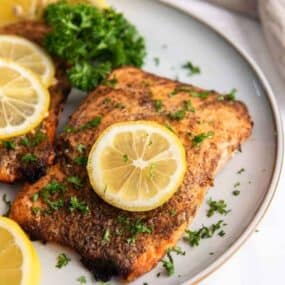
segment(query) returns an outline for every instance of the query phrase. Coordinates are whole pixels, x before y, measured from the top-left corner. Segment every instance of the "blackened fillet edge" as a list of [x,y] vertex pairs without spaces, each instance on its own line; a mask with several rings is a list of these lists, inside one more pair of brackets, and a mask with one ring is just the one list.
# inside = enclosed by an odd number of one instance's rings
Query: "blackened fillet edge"
[[[164,255],[167,249],[175,245],[181,237],[188,225],[194,218],[208,188],[213,185],[213,179],[217,172],[251,134],[253,124],[245,105],[239,101],[218,100],[219,93],[211,91],[206,99],[190,96],[186,87],[192,91],[201,92],[200,88],[183,84],[153,75],[131,67],[126,67],[114,71],[109,78],[116,78],[118,82],[114,88],[100,86],[85,99],[69,120],[68,125],[74,128],[78,128],[97,116],[102,116],[102,122],[97,128],[84,130],[76,133],[63,133],[60,137],[58,144],[59,162],[50,169],[46,175],[33,185],[28,185],[21,191],[12,205],[11,216],[16,221],[34,238],[45,241],[55,242],[73,248],[82,256],[83,264],[92,271],[96,277],[106,280],[113,275],[117,275],[126,281],[131,281],[152,269]],[[126,212],[115,208],[102,201],[91,188],[85,168],[74,164],[74,158],[78,157],[77,147],[80,142],[86,145],[86,155],[102,131],[113,123],[134,120],[150,120],[170,125],[185,146],[187,159],[187,170],[181,187],[167,203],[160,207],[149,212],[137,213]],[[40,199],[34,204],[30,197],[54,179],[66,184],[66,177],[73,175],[79,176],[85,185],[79,190],[74,189],[70,184],[64,194],[65,207],[49,215],[33,215],[31,209],[33,207],[46,208]],[[151,234],[146,233],[138,235],[134,243],[129,244],[125,241],[131,236],[127,231],[122,230],[120,236],[115,234],[117,228],[122,229],[122,225],[118,221],[118,216],[123,216],[133,224],[138,219],[146,226],[153,229]],[[71,212],[68,208],[69,198],[74,195],[87,202],[91,212],[85,215],[75,211]],[[196,112],[188,112],[183,120],[169,120],[167,114],[181,108],[189,99]],[[199,147],[193,145],[192,140],[193,136],[209,131],[214,131],[213,138],[204,140]],[[163,100],[163,112],[156,112],[154,105],[154,100]],[[109,243],[103,240],[104,233],[108,229],[111,233]],[[175,96],[168,96],[175,91]],[[123,107],[118,109],[118,103]]]
[[[59,116],[63,105],[71,88],[65,73],[65,65],[57,59],[54,59],[56,70],[56,81],[49,89],[51,99],[49,111],[48,115],[34,131],[35,132],[39,130],[46,135],[46,139],[42,141],[39,145],[27,148],[20,143],[23,136],[12,138],[16,146],[16,150],[7,150],[0,142],[0,182],[12,183],[19,180],[34,182],[39,178],[46,173],[47,167],[53,164],[55,157],[54,147],[55,139],[55,134]],[[0,34],[11,35],[16,35],[27,39],[39,45],[42,45],[45,35],[49,32],[49,28],[44,24],[39,22],[25,21],[0,28]],[[21,163],[21,157],[27,153],[32,153],[36,155],[38,159],[31,163]]]

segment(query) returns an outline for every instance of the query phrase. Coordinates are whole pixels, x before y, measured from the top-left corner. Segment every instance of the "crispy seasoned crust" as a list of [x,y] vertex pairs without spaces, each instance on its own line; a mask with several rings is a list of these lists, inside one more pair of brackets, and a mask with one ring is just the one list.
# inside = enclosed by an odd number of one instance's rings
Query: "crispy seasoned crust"
[[[66,77],[64,64],[55,59],[54,61],[56,66],[56,83],[49,88],[51,98],[51,102],[48,115],[37,128],[33,133],[28,134],[25,136],[20,136],[12,139],[16,145],[16,150],[8,150],[0,144],[0,182],[6,182],[11,183],[21,179],[31,181],[31,182],[36,180],[41,176],[45,174],[47,166],[52,165],[55,157],[54,146],[55,133],[58,122],[58,117],[61,111],[64,102],[70,90],[70,86]],[[0,29],[0,34],[4,34],[17,35],[28,39],[40,45],[43,43],[44,37],[49,30],[49,28],[42,23],[34,22],[21,22]],[[33,138],[36,132],[40,132],[44,134],[45,139],[36,146],[28,147],[22,145],[21,141],[24,137]],[[38,158],[37,162],[25,164],[21,163],[21,157],[28,152],[35,154]]]
[[[203,90],[149,74],[135,68],[125,67],[113,72],[109,78],[116,78],[118,82],[114,88],[100,86],[86,98],[69,120],[69,127],[78,128],[97,116],[102,116],[102,122],[98,127],[61,135],[58,144],[59,162],[49,170],[48,174],[33,185],[26,186],[18,196],[12,206],[11,215],[33,238],[56,242],[73,248],[82,256],[83,264],[92,271],[96,277],[105,280],[112,275],[118,275],[126,281],[131,281],[152,269],[164,255],[167,249],[175,245],[187,226],[193,219],[204,197],[205,192],[213,183],[214,176],[219,168],[235,151],[240,149],[242,143],[250,136],[253,125],[246,107],[241,101],[218,101],[219,94],[211,91],[206,99],[190,96],[189,90],[199,92]],[[170,125],[185,146],[187,158],[187,171],[181,187],[168,202],[155,210],[139,213],[133,213],[117,209],[107,204],[98,197],[90,186],[85,168],[75,164],[73,159],[83,154],[78,151],[78,144],[84,144],[86,148],[84,155],[87,155],[92,145],[100,133],[107,127],[116,122],[142,120],[151,120]],[[56,194],[54,199],[58,199],[58,195],[64,200],[64,207],[48,215],[43,213],[46,207],[40,198],[37,202],[31,202],[31,197],[53,180],[57,180],[66,186],[65,194]],[[133,226],[138,220],[153,231],[150,233],[139,233],[133,242],[127,242],[131,236],[130,229],[117,217],[124,217],[124,221]],[[80,201],[86,201],[90,210],[88,214],[82,214],[77,211],[70,211],[68,204],[71,196],[77,196]],[[180,109],[189,99],[196,111],[188,112],[183,120],[170,120],[168,114]],[[193,146],[193,136],[214,130],[213,138],[204,140],[200,146]],[[81,177],[84,186],[77,190],[67,183],[67,177],[76,175]],[[162,99],[163,110],[159,112],[154,108],[154,100]],[[32,207],[38,207],[43,210],[37,216],[31,212]],[[107,229],[110,233],[109,242],[103,238]]]

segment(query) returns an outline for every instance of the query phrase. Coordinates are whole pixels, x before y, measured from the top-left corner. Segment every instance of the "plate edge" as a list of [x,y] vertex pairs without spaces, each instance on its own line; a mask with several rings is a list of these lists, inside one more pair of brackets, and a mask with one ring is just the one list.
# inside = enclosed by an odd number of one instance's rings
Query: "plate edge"
[[275,125],[276,125],[277,137],[276,141],[277,143],[276,159],[271,178],[267,192],[259,208],[258,208],[254,217],[245,230],[240,236],[229,248],[229,249],[210,265],[187,281],[180,284],[183,285],[197,284],[216,271],[236,253],[241,247],[248,240],[262,220],[267,212],[271,204],[278,187],[281,174],[284,167],[283,159],[284,157],[284,140],[283,125],[279,108],[272,89],[264,74],[259,66],[244,49],[237,44],[221,31],[213,25],[209,23],[184,7],[183,3],[181,4],[175,3],[175,0],[158,0],[163,4],[171,7],[182,12],[187,15],[193,18],[207,27],[221,37],[238,52],[243,59],[247,62],[261,83],[264,90],[272,111]]

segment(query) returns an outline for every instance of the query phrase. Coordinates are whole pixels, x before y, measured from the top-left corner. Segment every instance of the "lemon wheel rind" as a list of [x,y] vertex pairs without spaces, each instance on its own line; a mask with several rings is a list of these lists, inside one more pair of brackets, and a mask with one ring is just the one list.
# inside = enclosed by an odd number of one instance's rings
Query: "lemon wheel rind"
[[22,135],[29,132],[38,126],[47,115],[50,103],[50,96],[48,91],[42,84],[39,78],[35,74],[19,65],[11,61],[6,60],[0,58],[0,67],[10,67],[18,72],[31,82],[31,85],[38,94],[42,94],[42,99],[44,100],[40,100],[36,108],[36,112],[32,116],[28,117],[24,124],[22,124],[19,126],[13,126],[12,131],[9,127],[0,128],[0,139],[4,139]]
[[[148,211],[158,207],[168,201],[179,188],[183,180],[186,170],[186,157],[184,148],[181,142],[175,134],[165,127],[153,121],[138,121],[134,122],[126,122],[114,124],[104,130],[95,143],[90,151],[87,168],[91,185],[97,194],[106,202],[118,208],[129,211]],[[112,194],[106,190],[106,184],[101,180],[102,174],[102,169],[100,166],[100,154],[105,146],[101,139],[104,137],[105,141],[114,136],[114,133],[119,133],[123,131],[131,131],[133,127],[137,130],[145,130],[145,125],[150,130],[157,132],[163,136],[167,136],[168,140],[173,142],[172,148],[178,157],[182,160],[175,173],[175,178],[171,180],[173,183],[169,184],[166,189],[154,197],[146,200],[132,201],[131,206],[123,200],[118,198],[118,196]]]
[[[39,284],[40,276],[41,274],[39,258],[32,244],[27,236],[23,231],[18,224],[10,219],[0,216],[0,228],[3,228],[9,232],[13,237],[17,245],[21,250],[22,254],[25,258],[23,259],[22,272],[24,272],[22,281],[20,285],[35,285]],[[33,264],[33,268],[29,265]],[[31,271],[36,270],[36,273]]]
[[[42,61],[43,61],[44,65],[49,67],[50,68],[46,70],[46,73],[39,77],[42,83],[47,87],[51,85],[54,81],[55,75],[55,69],[53,65],[53,62],[51,58],[43,49],[32,42],[24,38],[18,36],[12,35],[0,35],[0,44],[2,40],[2,42],[6,42],[10,44],[14,44],[13,43],[27,47],[36,54],[40,55]],[[20,63],[17,64],[21,65]],[[12,58],[11,61],[13,60]]]

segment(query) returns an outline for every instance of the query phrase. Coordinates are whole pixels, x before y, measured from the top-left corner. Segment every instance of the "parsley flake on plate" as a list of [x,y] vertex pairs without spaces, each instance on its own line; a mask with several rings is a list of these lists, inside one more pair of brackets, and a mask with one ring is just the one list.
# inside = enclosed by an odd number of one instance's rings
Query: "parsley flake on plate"
[[195,74],[199,74],[201,71],[199,67],[194,65],[193,64],[193,63],[189,61],[187,62],[182,66],[183,68],[188,70],[188,75],[190,75],[190,76]]
[[208,211],[207,212],[207,217],[212,217],[214,214],[216,212],[220,214],[224,215],[228,214],[231,210],[227,209],[227,205],[224,200],[215,201],[210,198],[207,203],[208,203],[209,207]]
[[64,253],[60,253],[62,254],[59,254],[57,258],[57,262],[56,267],[60,269],[61,268],[65,266],[71,261],[70,257],[69,257]]
[[201,239],[207,239],[213,237],[216,232],[222,229],[222,227],[224,224],[222,219],[215,224],[213,224],[208,227],[204,226],[204,225],[199,229],[196,231],[186,230],[186,235],[184,236],[184,240],[188,242],[191,247],[199,246]]
[[84,276],[81,276],[75,280],[77,281],[81,284],[86,284],[87,282],[86,277]]

